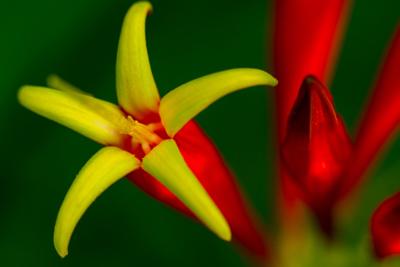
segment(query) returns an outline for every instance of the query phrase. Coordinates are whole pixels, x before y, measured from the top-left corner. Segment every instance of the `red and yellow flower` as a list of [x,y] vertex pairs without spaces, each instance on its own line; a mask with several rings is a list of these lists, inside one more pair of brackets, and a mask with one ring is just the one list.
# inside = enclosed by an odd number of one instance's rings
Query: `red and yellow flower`
[[263,85],[276,86],[277,80],[267,73],[256,69],[233,69],[208,75],[186,83],[174,89],[160,99],[157,87],[153,77],[147,53],[145,34],[145,23],[147,14],[153,9],[149,2],[138,2],[130,8],[123,24],[117,55],[116,84],[119,106],[97,99],[54,76],[49,78],[49,87],[25,86],[20,89],[18,96],[20,103],[29,109],[43,116],[70,128],[105,146],[85,164],[76,177],[63,202],[58,215],[54,232],[54,244],[59,255],[63,257],[67,255],[69,242],[74,228],[85,211],[100,194],[114,183],[125,176],[151,196],[200,221],[224,241],[233,238],[255,255],[265,257],[267,249],[263,232],[249,211],[232,175],[213,144],[192,119],[205,108],[220,98],[230,93],[249,87]]

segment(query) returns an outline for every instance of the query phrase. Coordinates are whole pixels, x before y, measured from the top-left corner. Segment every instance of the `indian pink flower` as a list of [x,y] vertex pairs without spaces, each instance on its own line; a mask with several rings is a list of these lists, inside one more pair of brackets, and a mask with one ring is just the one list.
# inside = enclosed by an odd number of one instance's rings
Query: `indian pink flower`
[[[314,213],[323,231],[331,236],[334,232],[335,211],[340,203],[349,195],[357,189],[364,175],[393,133],[397,130],[400,114],[400,28],[398,27],[369,102],[366,107],[356,135],[352,142],[339,114],[335,111],[332,98],[326,86],[332,75],[333,66],[349,5],[348,0],[330,0],[326,1],[316,0],[280,0],[275,2],[276,8],[274,39],[274,57],[275,73],[280,82],[276,91],[278,134],[280,159],[281,203],[284,222],[298,218],[297,202],[305,202]],[[397,194],[382,203],[373,216],[371,226],[372,239],[376,254],[381,257],[400,253],[400,237],[398,224],[400,220],[400,198]]]
[[267,250],[263,231],[258,227],[257,222],[248,209],[233,176],[226,166],[214,145],[200,128],[192,119],[210,104],[229,93],[256,85],[276,85],[277,81],[270,75],[263,71],[254,69],[235,69],[219,72],[202,77],[179,86],[160,99],[156,84],[152,74],[146,48],[145,31],[146,15],[153,10],[149,2],[136,2],[127,14],[122,29],[117,55],[116,84],[119,106],[95,98],[79,90],[55,76],[50,77],[48,85],[52,88],[33,86],[25,86],[21,88],[18,95],[20,103],[32,111],[68,127],[105,146],[89,160],[76,177],[63,202],[58,215],[54,232],[54,244],[59,255],[63,257],[67,255],[69,242],[74,228],[85,211],[100,194],[114,183],[125,176],[148,194],[187,215],[197,219],[222,239],[228,240],[232,238],[255,255],[265,257]]

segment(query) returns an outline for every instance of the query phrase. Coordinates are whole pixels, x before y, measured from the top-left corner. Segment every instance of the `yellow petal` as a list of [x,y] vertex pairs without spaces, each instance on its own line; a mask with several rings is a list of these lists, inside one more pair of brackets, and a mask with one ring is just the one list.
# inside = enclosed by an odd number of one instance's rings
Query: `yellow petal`
[[182,157],[176,144],[173,140],[165,140],[157,146],[148,154],[143,159],[142,164],[142,168],[157,179],[181,200],[210,230],[217,234],[221,238],[228,241],[231,239],[231,233],[229,225],[216,205],[189,168]]
[[109,102],[93,97],[86,92],[79,89],[75,86],[67,82],[58,76],[56,75],[50,75],[47,80],[48,85],[52,88],[56,89],[61,90],[76,98],[84,104],[95,111],[104,118],[113,123],[118,129],[120,133],[125,133],[129,131],[130,122],[125,115],[118,106]]
[[261,85],[267,85],[274,86],[277,84],[277,80],[269,74],[263,71],[255,69],[234,69],[215,73],[193,80],[178,87],[171,91],[161,99],[160,106],[160,116],[166,130],[170,137],[173,137],[186,123],[211,104],[220,98],[230,93],[249,87]]
[[66,195],[58,214],[54,232],[54,244],[57,251],[61,257],[65,257],[68,253],[68,246],[71,236],[76,225],[86,210],[94,201],[98,196],[118,180],[134,170],[140,167],[140,161],[131,154],[116,147],[105,147],[95,154],[85,165],[78,174]]
[[18,96],[20,103],[27,108],[51,120],[55,121],[80,133],[100,143],[118,145],[121,141],[120,129],[115,125],[122,118],[116,114],[121,111],[112,109],[112,104],[99,100],[94,100],[95,98],[89,96],[81,95],[86,99],[93,99],[92,103],[87,103],[91,101],[82,101],[83,98],[77,97],[76,95],[63,92],[58,90],[35,86],[24,86],[19,91]]
[[119,42],[116,71],[117,85],[117,92],[119,104],[128,112],[139,120],[149,113],[158,111],[159,95],[152,73],[147,52],[145,30],[146,15],[152,11],[152,5],[148,2],[138,2],[131,7],[126,16],[123,24]]
[[56,75],[51,75],[47,77],[47,83],[49,87],[63,91],[70,93],[75,93],[80,94],[89,95],[89,94],[81,90],[75,86],[67,82],[58,76]]

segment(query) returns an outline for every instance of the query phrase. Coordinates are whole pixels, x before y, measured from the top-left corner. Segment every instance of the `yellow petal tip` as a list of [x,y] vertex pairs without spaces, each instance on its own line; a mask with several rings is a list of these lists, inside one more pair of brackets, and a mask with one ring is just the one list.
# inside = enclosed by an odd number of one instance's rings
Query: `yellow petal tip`
[[77,176],[64,199],[58,214],[54,230],[54,235],[53,239],[55,248],[57,252],[61,257],[65,257],[68,253],[68,246],[72,235],[77,224],[85,212],[94,201],[107,189],[113,184],[129,173],[140,167],[140,161],[129,153],[116,147],[105,147],[98,152],[86,163]]
[[54,87],[52,86],[55,82],[56,84],[59,80],[60,79],[58,75],[53,74],[49,74],[51,75],[48,75],[46,79],[46,83],[51,87]]
[[131,6],[134,7],[140,7],[140,6],[146,9],[150,12],[154,9],[153,8],[152,4],[148,1],[139,1],[135,3]]
[[17,96],[18,100],[20,104],[24,105],[25,100],[27,96],[28,93],[29,95],[29,87],[31,86],[23,85],[25,86],[21,86],[18,91]]
[[224,226],[221,230],[218,235],[221,239],[228,242],[231,241],[232,237],[231,231],[229,226],[227,223],[226,226]]
[[270,79],[271,77],[271,85],[272,87],[276,87],[277,86],[279,82],[275,77],[271,76]]
[[270,74],[267,72],[262,70],[256,69],[240,69],[244,75],[247,75],[248,79],[251,80],[255,81],[253,85],[257,85],[257,81],[259,77],[259,81],[258,85],[264,85],[274,87],[278,84],[278,80]]
[[62,258],[65,258],[68,254],[68,249],[67,247],[63,247],[63,246],[64,245],[55,243],[54,245],[58,255]]

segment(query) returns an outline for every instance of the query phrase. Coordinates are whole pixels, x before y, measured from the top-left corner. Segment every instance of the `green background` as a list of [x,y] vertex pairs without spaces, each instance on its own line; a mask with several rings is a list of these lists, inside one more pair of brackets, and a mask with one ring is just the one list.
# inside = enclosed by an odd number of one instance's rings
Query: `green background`
[[[116,0],[112,1],[26,0],[0,2],[0,140],[1,148],[0,209],[0,266],[245,266],[246,262],[234,247],[219,240],[206,229],[157,203],[126,181],[119,182],[100,197],[87,212],[77,227],[70,246],[70,255],[63,260],[58,257],[52,245],[53,228],[58,208],[77,171],[100,146],[75,133],[27,111],[17,103],[16,94],[19,87],[24,84],[44,85],[48,74],[55,73],[83,89],[101,98],[115,101],[115,59],[118,39],[123,16],[133,1]],[[216,71],[236,67],[270,68],[269,55],[271,10],[269,1],[195,0],[154,0],[154,12],[147,24],[148,48],[155,78],[162,94],[191,79]],[[212,138],[237,176],[241,186],[272,232],[276,230],[274,195],[274,158],[271,89],[253,88],[222,99],[198,116],[198,121]],[[355,129],[361,109],[371,87],[382,55],[400,14],[399,0],[369,1],[354,1],[352,13],[332,88],[337,108],[342,114],[351,131]],[[392,142],[392,146],[367,184],[361,207],[355,215],[353,221],[344,234],[349,243],[356,243],[360,236],[365,236],[370,212],[383,197],[400,188],[398,170],[400,142]]]

